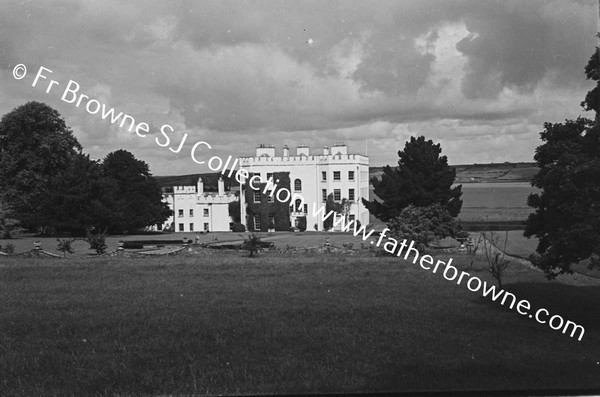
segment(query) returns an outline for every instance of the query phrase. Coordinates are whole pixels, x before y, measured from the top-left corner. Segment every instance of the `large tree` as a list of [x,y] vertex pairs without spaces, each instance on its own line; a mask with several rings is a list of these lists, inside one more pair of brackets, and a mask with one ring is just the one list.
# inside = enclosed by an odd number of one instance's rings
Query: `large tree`
[[51,198],[47,212],[55,222],[53,226],[57,230],[70,232],[75,235],[85,235],[89,229],[102,230],[110,228],[110,222],[117,205],[118,189],[116,181],[103,175],[102,165],[100,161],[91,160],[88,155],[78,154],[73,160],[68,170],[63,174],[63,178],[57,182],[57,188]]
[[109,192],[110,196],[107,201],[114,203],[108,222],[108,230],[112,232],[130,231],[151,225],[162,223],[169,217],[171,211],[166,203],[162,202],[162,193],[159,185],[150,173],[148,165],[143,161],[136,159],[133,154],[125,150],[118,150],[107,155],[104,159],[102,165],[103,176],[115,183],[114,188]]
[[571,264],[590,258],[590,267],[600,267],[600,164],[600,81],[599,48],[594,53],[585,69],[587,78],[596,82],[596,86],[587,95],[582,104],[584,109],[596,112],[595,121],[580,117],[576,120],[567,120],[563,123],[545,123],[540,137],[544,143],[536,149],[535,159],[540,168],[539,172],[533,177],[532,185],[541,189],[541,193],[529,195],[528,204],[536,210],[529,216],[524,234],[527,237],[535,236],[539,238],[537,249],[538,257],[534,256],[534,263],[544,271],[549,279],[561,273],[572,273]]
[[417,138],[411,137],[410,141],[406,142],[404,150],[398,152],[399,159],[397,168],[393,168],[388,165],[384,167],[381,179],[375,177],[371,179],[374,188],[374,192],[383,202],[376,200],[368,201],[363,198],[362,202],[375,217],[386,222],[396,217],[408,206],[424,207],[436,204],[442,205],[452,217],[456,217],[459,213],[462,206],[461,194],[461,184],[452,188],[456,175],[455,168],[448,166],[447,156],[440,156],[441,152],[440,144],[434,144],[432,140],[425,140],[425,137],[421,136]]
[[46,211],[51,193],[76,154],[81,151],[81,146],[57,111],[45,104],[37,102],[29,102],[4,115],[0,121],[0,190],[6,203],[12,208],[14,216],[27,228],[45,226],[52,222]]

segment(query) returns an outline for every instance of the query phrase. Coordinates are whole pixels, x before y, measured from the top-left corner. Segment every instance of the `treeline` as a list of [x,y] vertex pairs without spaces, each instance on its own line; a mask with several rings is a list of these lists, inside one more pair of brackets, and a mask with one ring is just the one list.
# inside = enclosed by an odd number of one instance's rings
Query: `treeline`
[[82,152],[82,147],[58,112],[45,104],[37,102],[29,102],[4,115],[0,122],[0,224],[10,223],[13,228],[3,227],[4,238],[19,227],[29,231],[47,234],[64,233],[83,235],[90,231],[113,233],[129,232],[165,221],[172,212],[163,201],[160,186],[152,176],[146,163],[135,158],[133,154],[124,150],[118,150],[109,154],[102,160],[93,160]]

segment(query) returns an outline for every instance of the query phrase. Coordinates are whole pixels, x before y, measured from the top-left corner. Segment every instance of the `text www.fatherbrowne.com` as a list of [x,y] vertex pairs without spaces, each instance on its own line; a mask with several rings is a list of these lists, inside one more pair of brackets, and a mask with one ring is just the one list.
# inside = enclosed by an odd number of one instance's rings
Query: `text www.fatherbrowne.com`
[[[517,301],[517,297],[513,294],[502,289],[498,289],[494,286],[467,272],[462,271],[451,265],[453,258],[449,259],[447,263],[440,260],[435,261],[431,255],[420,255],[419,251],[414,247],[415,242],[404,239],[400,242],[392,237],[385,235],[391,229],[385,228],[380,234],[377,240],[371,240],[371,244],[380,247],[385,237],[386,241],[383,248],[386,252],[399,257],[404,253],[403,259],[408,260],[412,257],[412,264],[419,262],[419,266],[425,270],[430,270],[434,273],[440,272],[447,281],[455,281],[457,285],[465,285],[471,291],[476,293],[480,291],[484,297],[491,297],[492,301],[499,301],[504,307],[508,303],[508,307],[517,311],[520,315],[527,316],[542,324],[547,324],[553,330],[560,331],[564,334],[570,331],[570,336],[581,341],[585,331],[584,327],[569,320],[565,320],[559,315],[550,316],[550,312],[544,308],[540,308],[532,315],[531,303],[525,299]],[[313,216],[319,216],[323,221],[333,216],[335,226],[346,232],[351,231],[356,238],[360,235],[363,241],[367,241],[375,232],[372,228],[368,232],[364,225],[360,226],[352,220],[347,223],[344,217],[336,218],[333,210],[326,214],[323,205],[317,209],[317,205],[313,203]]]

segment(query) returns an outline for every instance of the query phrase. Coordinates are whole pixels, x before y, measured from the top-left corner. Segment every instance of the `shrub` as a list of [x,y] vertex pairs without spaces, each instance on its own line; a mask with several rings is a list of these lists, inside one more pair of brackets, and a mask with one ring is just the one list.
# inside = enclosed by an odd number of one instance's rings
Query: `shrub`
[[254,233],[249,236],[249,237],[245,239],[242,245],[242,249],[249,251],[249,255],[250,257],[254,257],[255,255],[261,247],[261,241],[259,237],[255,234]]
[[425,207],[418,207],[410,205],[403,210],[400,215],[390,220],[387,227],[397,236],[401,236],[406,239],[415,241],[418,250],[422,250],[430,246],[441,238],[450,237],[454,237],[460,231],[460,227],[453,217],[451,217],[447,209],[439,204],[435,204]]
[[14,245],[10,243],[7,243],[5,247],[2,249],[0,245],[0,251],[1,251],[7,254],[10,254],[14,253]]
[[234,223],[232,227],[232,231],[235,232],[245,232],[246,230],[246,228],[243,224],[239,223]]
[[57,245],[57,250],[61,252],[63,252],[63,257],[66,257],[66,253],[73,254],[74,252],[72,247],[72,243],[76,240],[72,239],[57,239],[58,244]]
[[105,241],[105,237],[104,233],[91,234],[90,232],[86,240],[90,245],[90,249],[95,250],[97,254],[101,254],[106,252],[107,246]]

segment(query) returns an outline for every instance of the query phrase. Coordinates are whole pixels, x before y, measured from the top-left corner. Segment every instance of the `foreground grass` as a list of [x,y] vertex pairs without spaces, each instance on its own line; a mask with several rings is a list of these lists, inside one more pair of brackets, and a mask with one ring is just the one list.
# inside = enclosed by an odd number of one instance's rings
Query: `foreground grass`
[[[121,259],[54,261],[8,258],[0,268],[0,395],[180,394],[285,393],[377,391],[507,389],[576,389],[600,387],[600,320],[597,308],[600,296],[599,287],[571,287],[545,281],[540,274],[513,265],[506,278],[507,288],[518,296],[585,326],[586,332],[581,342],[539,324],[429,272],[394,258],[363,258],[338,256],[241,258],[237,254],[228,256]],[[489,281],[479,262],[471,272]]]

